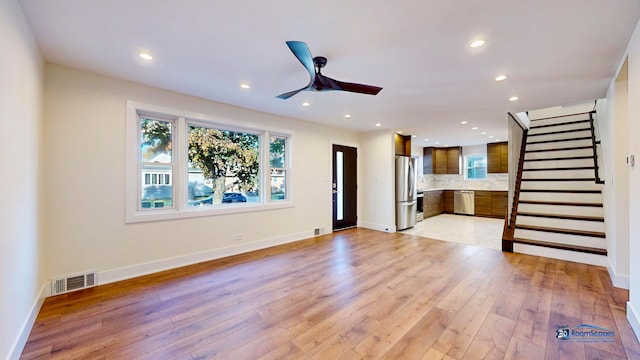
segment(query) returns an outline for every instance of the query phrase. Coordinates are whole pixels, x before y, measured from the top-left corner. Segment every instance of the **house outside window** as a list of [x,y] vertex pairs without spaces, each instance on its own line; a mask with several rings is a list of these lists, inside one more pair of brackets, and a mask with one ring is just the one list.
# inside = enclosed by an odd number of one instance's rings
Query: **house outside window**
[[292,172],[290,163],[293,133],[284,130],[255,128],[239,122],[223,122],[196,114],[128,101],[127,106],[127,192],[126,222],[134,222],[235,213],[294,206],[290,188]]
[[464,155],[465,163],[465,179],[472,180],[487,179],[487,155]]

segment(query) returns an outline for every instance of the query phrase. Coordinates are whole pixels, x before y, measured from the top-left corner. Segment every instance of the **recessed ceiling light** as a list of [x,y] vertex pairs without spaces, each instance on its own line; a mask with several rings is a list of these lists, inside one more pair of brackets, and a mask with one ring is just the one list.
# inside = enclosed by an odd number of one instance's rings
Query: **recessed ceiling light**
[[402,134],[402,131],[397,131],[397,134]]
[[439,142],[435,142],[435,144],[439,144]]
[[483,135],[488,134],[486,133],[488,132],[484,131],[480,133]]
[[479,128],[477,127],[472,127],[472,130],[476,130]]
[[517,96],[513,96],[509,98],[509,101],[513,101],[511,102],[519,100],[519,97]]
[[503,81],[507,79],[507,76],[505,75],[499,75],[495,77],[495,81]]
[[378,127],[382,126],[382,124],[380,123],[376,123],[375,126]]
[[153,58],[150,54],[143,52],[141,53],[139,53],[139,57],[146,60],[152,60]]
[[468,123],[467,121],[461,121],[461,124],[464,125]]
[[495,136],[491,135],[487,138],[495,138],[493,137]]
[[308,102],[303,102],[301,105],[304,107],[306,107],[310,105]]
[[499,139],[495,139],[494,141],[498,142],[502,140]]
[[416,138],[417,136],[416,135],[412,135],[412,138]]
[[250,87],[250,85],[246,83],[243,83],[239,86],[244,89],[249,89]]
[[353,117],[349,114],[345,114],[344,118],[345,117],[346,118],[350,118]]
[[446,144],[443,146],[447,147],[450,145]]
[[423,140],[425,141],[426,142],[430,141],[431,140],[427,138]]
[[470,47],[475,48],[483,46],[485,43],[485,41],[480,39],[473,41],[470,45]]

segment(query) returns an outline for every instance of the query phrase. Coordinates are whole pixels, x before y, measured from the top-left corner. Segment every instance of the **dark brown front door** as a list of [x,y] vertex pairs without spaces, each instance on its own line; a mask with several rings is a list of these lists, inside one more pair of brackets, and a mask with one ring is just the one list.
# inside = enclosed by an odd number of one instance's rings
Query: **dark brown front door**
[[355,227],[357,223],[357,148],[339,145],[333,145],[332,153],[333,165],[333,180],[332,184],[333,210],[333,230],[340,230],[348,228]]

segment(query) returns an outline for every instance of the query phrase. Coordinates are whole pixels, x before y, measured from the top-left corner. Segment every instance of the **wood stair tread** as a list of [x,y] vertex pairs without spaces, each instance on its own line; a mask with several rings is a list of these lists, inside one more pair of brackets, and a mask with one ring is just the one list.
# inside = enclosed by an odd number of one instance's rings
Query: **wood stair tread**
[[[530,119],[531,122],[539,121],[544,120],[554,119],[566,117],[581,115],[586,115],[596,111],[589,111],[591,112],[586,112],[571,114],[554,116],[542,118],[534,119]],[[588,119],[585,120],[589,121]]]
[[529,225],[520,225],[516,224],[514,228],[518,229],[536,231],[548,232],[564,234],[570,235],[587,236],[592,237],[605,238],[605,233],[601,232],[581,230],[568,229],[548,227],[537,226]]
[[556,214],[540,213],[518,212],[517,216],[521,216],[540,217],[557,219],[574,220],[591,221],[598,222],[604,222],[604,218],[602,217],[595,216],[573,215]]
[[573,147],[559,148],[549,149],[529,150],[525,150],[525,153],[535,153],[540,152],[559,151],[579,150],[589,149],[593,149],[593,147],[591,146],[579,146],[577,147]]
[[549,140],[537,141],[533,141],[531,142],[527,141],[527,145],[543,144],[547,143],[562,142],[571,141],[590,140],[593,138],[589,136],[590,137],[579,137],[573,138],[557,139]]
[[595,182],[596,178],[523,178],[522,181],[551,181],[549,182],[556,181],[590,181]]
[[527,192],[548,193],[575,193],[592,194],[599,193],[603,192],[601,190],[589,189],[522,189],[519,191],[523,192]]
[[534,137],[536,136],[553,135],[569,133],[586,131],[590,131],[592,129],[590,128],[581,128],[577,129],[573,129],[567,130],[555,131],[540,133],[532,134],[528,134],[528,138]]
[[597,207],[603,207],[603,203],[596,203],[574,202],[570,202],[550,201],[528,200],[520,200],[519,203],[522,204],[544,205],[563,206],[574,206]]
[[596,167],[592,166],[582,166],[578,167],[563,167],[543,168],[523,169],[523,171],[558,171],[579,170],[592,170]]
[[523,160],[526,162],[533,161],[553,161],[574,160],[593,159],[593,155],[588,155],[590,156],[583,156],[563,157],[548,158],[534,159],[527,159]]
[[541,241],[537,240],[533,240],[520,238],[514,238],[513,242],[516,243],[530,245],[552,248],[563,250],[566,250],[580,252],[607,256],[607,250],[598,248],[589,247],[572,245]]
[[[559,126],[576,124],[581,123],[587,123],[591,121],[587,119],[585,120],[580,120],[572,121],[561,123],[550,124],[542,125],[533,125],[529,128],[531,129],[535,129],[549,127]],[[534,121],[536,120],[531,120]]]

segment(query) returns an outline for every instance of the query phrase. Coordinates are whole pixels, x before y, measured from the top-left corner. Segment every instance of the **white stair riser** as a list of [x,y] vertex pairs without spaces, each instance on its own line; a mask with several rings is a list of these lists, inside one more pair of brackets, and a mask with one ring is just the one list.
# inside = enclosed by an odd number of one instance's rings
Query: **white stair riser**
[[534,136],[527,136],[527,142],[533,142],[553,140],[568,139],[576,138],[591,137],[591,130],[583,130],[579,131],[567,133],[550,134]]
[[531,181],[523,180],[521,183],[521,189],[554,189],[563,190],[567,189],[588,190],[597,190],[601,189],[601,185],[597,184],[593,181]]
[[555,131],[561,131],[572,130],[583,129],[590,130],[590,123],[580,123],[560,125],[548,127],[533,127],[528,130],[528,135],[534,135],[542,133],[550,132]]
[[594,162],[592,157],[587,159],[580,159],[558,160],[536,161],[525,161],[523,165],[523,170],[532,169],[558,168],[571,167],[594,167]]
[[606,256],[572,251],[549,248],[524,244],[519,244],[515,243],[513,248],[514,252],[519,253],[545,257],[588,264],[605,267],[609,265],[608,261]]
[[565,215],[592,216],[596,216],[603,217],[604,212],[602,207],[584,206],[553,205],[520,203],[518,206],[518,212],[545,213]]
[[566,229],[604,232],[605,230],[604,223],[597,221],[574,220],[538,217],[518,215],[516,219],[516,224],[521,225],[527,225],[547,227]]
[[518,200],[523,201],[529,200],[536,201],[570,202],[593,203],[602,203],[602,194],[598,193],[562,193],[540,192],[521,192]]
[[583,170],[551,170],[529,171],[523,171],[522,178],[525,179],[542,179],[569,178],[576,179],[591,178],[595,178],[595,173],[593,169]]
[[583,140],[570,140],[558,142],[545,143],[535,144],[527,143],[526,148],[527,151],[534,150],[539,150],[560,149],[576,147],[582,147],[587,146],[591,147],[593,143],[591,139],[585,139]]
[[606,239],[602,238],[586,236],[563,234],[548,232],[529,230],[525,230],[516,228],[515,230],[514,237],[560,244],[590,247],[601,249],[606,249]]
[[578,114],[576,115],[566,116],[554,118],[546,119],[531,119],[531,124],[529,125],[533,128],[537,126],[547,125],[554,124],[558,124],[577,121],[580,120],[589,120],[589,114]]
[[591,147],[590,148],[575,150],[561,150],[553,151],[535,152],[525,153],[525,159],[537,159],[556,158],[560,158],[567,157],[565,158],[580,156],[593,156],[593,151]]

